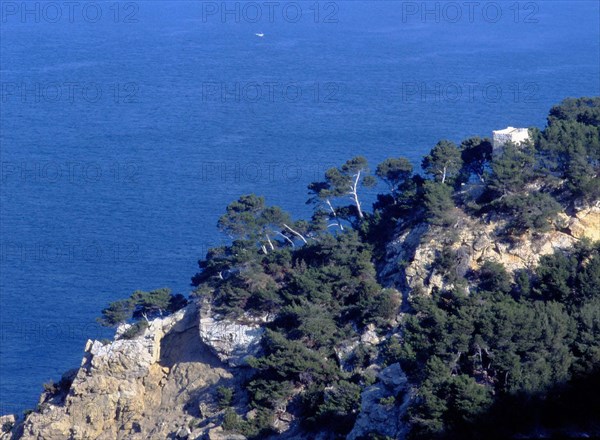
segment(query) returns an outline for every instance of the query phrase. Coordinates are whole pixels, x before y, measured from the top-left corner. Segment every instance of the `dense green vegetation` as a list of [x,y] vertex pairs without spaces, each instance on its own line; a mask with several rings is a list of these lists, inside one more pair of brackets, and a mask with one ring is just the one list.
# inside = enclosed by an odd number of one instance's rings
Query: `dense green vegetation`
[[[265,434],[270,428],[270,416],[275,410],[292,402],[300,408],[307,425],[328,427],[342,433],[350,429],[358,408],[361,387],[366,379],[351,368],[349,372],[341,369],[334,349],[357,334],[371,322],[382,330],[389,329],[401,303],[399,293],[392,289],[384,289],[377,284],[370,245],[361,240],[358,233],[350,228],[333,235],[323,231],[317,240],[313,238],[307,244],[292,251],[284,247],[286,240],[278,242],[279,248],[263,253],[263,244],[256,245],[256,253],[246,256],[235,273],[231,273],[224,279],[217,274],[201,284],[196,295],[209,295],[220,312],[239,317],[242,312],[275,315],[262,341],[263,355],[248,362],[257,372],[247,385],[251,406],[260,415],[251,420],[238,420],[229,412],[228,425],[250,436]],[[348,361],[353,365],[364,368],[370,361],[370,354],[366,353]],[[218,264],[206,268],[215,274],[222,266]],[[297,387],[305,387],[305,392],[298,394]]]
[[[600,193],[600,98],[568,99],[551,110],[545,130],[530,129],[532,142],[505,146],[502,154],[493,154],[490,139],[473,137],[458,144],[441,140],[422,161],[423,175],[416,173],[407,158],[390,158],[378,165],[372,175],[366,159],[358,156],[326,172],[323,180],[309,184],[309,203],[316,206],[311,220],[293,220],[290,215],[255,195],[245,195],[229,205],[217,226],[231,238],[231,244],[210,250],[193,279],[194,296],[210,300],[217,312],[239,320],[251,315],[268,318],[260,355],[247,361],[252,374],[242,390],[219,389],[217,399],[224,412],[223,427],[255,439],[273,432],[272,422],[275,412],[290,411],[306,430],[326,430],[342,436],[350,431],[359,412],[361,391],[375,380],[369,365],[386,366],[398,361],[416,389],[406,421],[411,423],[413,438],[491,438],[530,432],[542,423],[551,428],[557,422],[586,429],[586,423],[599,423],[599,404],[583,407],[575,397],[583,390],[586,397],[600,391],[598,372],[600,361],[600,245],[583,242],[571,250],[544,257],[536,271],[509,273],[498,263],[482,262],[480,269],[460,276],[454,268],[457,259],[451,248],[442,251],[433,264],[454,287],[426,295],[416,291],[403,293],[380,285],[376,268],[385,256],[385,246],[395,234],[421,224],[448,238],[462,217],[499,221],[501,238],[509,241],[550,230],[558,212],[572,213],[576,206],[598,200]],[[130,299],[113,303],[104,310],[101,322],[107,326],[173,311],[184,304],[184,299],[163,290],[134,293]],[[372,212],[364,208],[363,188],[376,186],[378,178],[389,190],[377,196]],[[359,341],[367,326],[374,328],[383,342],[373,346]],[[399,404],[394,395],[380,401],[386,409]]]
[[[420,386],[410,414],[416,437],[429,438],[448,433],[475,436],[474,432],[489,423],[488,414],[493,403],[545,398],[553,393],[552,387],[562,385],[575,378],[579,379],[595,372],[600,360],[600,244],[581,243],[568,256],[560,252],[543,258],[535,273],[513,282],[502,266],[496,263],[485,263],[478,273],[470,274],[477,288],[468,295],[458,291],[437,292],[432,296],[415,296],[410,299],[414,312],[405,321],[402,346],[388,356],[388,362],[399,362]],[[513,434],[519,429],[534,429],[534,419],[522,420],[522,425],[513,422],[504,432],[495,431],[498,436]],[[521,407],[519,417],[524,418]]]
[[122,337],[129,339],[135,337],[141,333],[147,328],[149,319],[151,319],[175,312],[186,305],[187,301],[183,295],[179,294],[173,295],[169,288],[162,288],[149,292],[139,291],[135,291],[130,298],[113,302],[109,306],[102,310],[102,316],[96,320],[103,326],[112,327],[124,323],[131,323],[132,325],[123,333]]

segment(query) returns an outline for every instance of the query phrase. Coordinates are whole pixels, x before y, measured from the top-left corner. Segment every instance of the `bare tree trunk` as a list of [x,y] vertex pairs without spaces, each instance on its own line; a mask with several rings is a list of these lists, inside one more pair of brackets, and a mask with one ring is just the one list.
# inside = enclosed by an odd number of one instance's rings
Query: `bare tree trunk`
[[343,226],[338,218],[334,208],[333,207],[329,199],[326,199],[326,202],[330,209],[337,223],[337,224],[342,231],[344,230]]
[[293,241],[288,237],[283,234],[284,233],[278,232],[276,233],[281,236],[293,246],[291,247],[295,247],[295,245]]
[[264,254],[266,255],[268,254],[267,250],[265,246],[261,244],[261,248]]
[[389,185],[390,189],[390,193],[393,199],[393,204],[396,205],[397,205],[397,191],[396,187],[392,184]]
[[[473,367],[476,371],[479,367],[480,368],[484,371],[483,365],[482,350],[479,344],[476,344],[475,347],[474,347],[476,351],[473,362]],[[478,362],[477,364],[477,360],[478,358]]]
[[459,351],[457,354],[456,358],[454,359],[452,363],[451,370],[452,374],[458,374],[457,366],[458,362],[459,361],[462,354],[463,353]]
[[447,167],[445,166],[443,167],[442,178],[442,183],[445,183],[447,172]]
[[286,224],[283,224],[284,227],[292,233],[297,236],[306,244],[307,244],[307,241],[304,236],[290,227]]
[[272,249],[270,250],[275,250],[275,249],[268,235],[268,234],[265,233],[265,236],[269,245],[269,247]]
[[357,191],[358,184],[360,177],[361,173],[359,170],[353,185],[351,187],[351,194],[354,200],[358,213],[360,219],[363,219],[364,217],[361,207],[360,200],[359,202]]
[[488,357],[488,363],[487,367],[484,368],[487,370],[491,367],[492,360],[491,362],[491,356],[488,350],[489,349],[483,349],[483,352],[485,352],[487,357]]

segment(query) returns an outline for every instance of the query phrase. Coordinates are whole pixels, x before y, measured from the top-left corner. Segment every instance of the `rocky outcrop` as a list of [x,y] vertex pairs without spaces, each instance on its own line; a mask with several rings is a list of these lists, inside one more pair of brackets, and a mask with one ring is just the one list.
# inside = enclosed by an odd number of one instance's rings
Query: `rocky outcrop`
[[200,316],[199,335],[202,342],[209,346],[219,359],[231,366],[239,366],[245,364],[245,360],[248,356],[258,354],[260,347],[260,342],[264,329],[260,326],[269,319],[252,319],[248,317],[248,323],[243,323],[224,317],[217,316],[212,313],[211,306],[208,301],[203,301],[200,310]]
[[[216,389],[221,385],[239,389],[249,369],[241,368],[249,355],[258,355],[265,324],[271,317],[243,316],[235,320],[215,314],[210,301],[204,298],[167,317],[153,320],[142,334],[130,340],[122,337],[127,325],[119,328],[114,342],[87,341],[81,366],[63,378],[66,384],[43,394],[36,411],[30,414],[10,432],[0,433],[0,440],[17,439],[56,440],[68,439],[83,440],[191,439],[244,440],[243,436],[222,430],[223,412],[217,404]],[[449,248],[452,257],[449,266],[459,277],[479,268],[484,261],[497,261],[513,272],[519,269],[536,267],[541,256],[572,245],[582,238],[600,239],[600,205],[581,209],[571,216],[564,214],[558,218],[549,232],[524,236],[509,243],[499,231],[504,227],[502,221],[485,222],[462,214],[453,228],[432,227],[424,223],[400,228],[395,240],[388,244],[385,262],[380,269],[381,281],[402,291],[404,295],[416,290],[424,292],[451,287],[451,277],[435,268],[433,263]],[[396,439],[405,439],[409,426],[406,415],[411,396],[410,386],[398,363],[385,368],[375,365],[368,367],[378,373],[376,382],[362,391],[361,410],[348,439],[368,438],[372,431]],[[307,433],[295,417],[297,409],[287,401],[278,407],[271,423],[277,438],[326,440],[332,437],[330,432]],[[360,334],[334,348],[341,369],[351,371],[350,361],[357,346],[380,347],[384,338],[371,323]],[[242,415],[247,410],[246,401],[234,402],[235,411]],[[7,428],[16,421],[9,416],[0,420]],[[250,421],[254,409],[244,415]]]
[[578,211],[573,218],[571,218],[567,226],[569,233],[574,237],[579,239],[584,237],[594,241],[600,241],[600,202],[594,206],[584,208]]
[[0,416],[0,440],[9,440],[12,435],[12,431],[16,423],[16,417],[11,414],[9,415],[4,415]]
[[408,425],[405,420],[406,413],[410,400],[410,393],[407,378],[397,362],[378,373],[378,381],[373,385],[365,389],[361,395],[361,411],[352,430],[347,436],[347,440],[356,440],[360,438],[369,438],[369,433],[376,433],[400,440],[405,438],[408,430]]
[[208,440],[245,440],[246,438],[245,436],[238,434],[226,433],[220,426],[215,428],[208,431],[207,436]]
[[417,290],[424,293],[430,293],[435,288],[441,289],[451,287],[445,279],[447,274],[440,273],[431,266],[446,248],[452,251],[455,259],[454,269],[457,276],[462,277],[470,270],[477,270],[484,261],[494,261],[502,264],[510,272],[522,269],[534,269],[543,255],[552,254],[555,250],[569,248],[582,238],[594,240],[600,239],[600,207],[594,206],[579,211],[573,216],[562,214],[553,225],[549,232],[523,235],[510,243],[500,232],[504,225],[502,221],[487,222],[465,215],[458,219],[455,229],[443,228],[421,224],[404,230],[388,245],[386,262],[380,273],[384,284],[398,287],[406,296],[409,291]]
[[[48,394],[43,395],[37,412],[31,413],[18,429],[23,439],[55,440],[72,439],[126,439],[195,438],[215,427],[218,414],[214,400],[214,389],[217,384],[229,384],[233,379],[232,375],[199,338],[199,314],[196,304],[190,305],[169,317],[153,320],[142,335],[132,340],[120,339],[105,345],[98,341],[88,341],[82,363],[74,378],[67,395],[59,400]],[[204,428],[197,428],[201,419]],[[204,414],[200,413],[201,402]]]

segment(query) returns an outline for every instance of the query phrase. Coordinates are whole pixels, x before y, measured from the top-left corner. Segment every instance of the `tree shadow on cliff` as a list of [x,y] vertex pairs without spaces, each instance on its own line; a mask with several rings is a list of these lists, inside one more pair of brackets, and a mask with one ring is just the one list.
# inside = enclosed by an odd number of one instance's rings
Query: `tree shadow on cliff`
[[169,368],[169,376],[175,376],[172,380],[181,381],[185,385],[175,397],[176,399],[183,398],[183,411],[196,418],[207,418],[201,412],[200,403],[204,402],[210,406],[214,406],[214,397],[217,386],[227,383],[229,379],[219,378],[219,374],[224,374],[227,367],[200,338],[197,311],[195,311],[195,315],[191,318],[189,327],[185,329],[173,329],[162,338],[159,365]]
[[[170,369],[170,374],[180,375],[182,380],[192,382],[180,392],[186,394],[183,409],[185,413],[200,420],[196,427],[201,427],[213,422],[219,422],[222,415],[219,409],[217,390],[220,386],[239,390],[240,386],[251,372],[244,368],[237,368],[233,375],[229,377],[219,377],[218,375],[227,376],[226,372],[232,369],[222,362],[200,338],[198,323],[198,316],[194,315],[190,320],[189,327],[182,331],[174,329],[162,338],[161,347],[160,365]],[[246,397],[241,394],[236,393],[234,406],[246,404]],[[197,387],[193,388],[194,376],[200,374]],[[202,370],[207,371],[212,370],[212,374],[202,377]],[[202,368],[198,370],[193,367],[203,363]]]
[[160,350],[161,355],[159,363],[163,366],[170,368],[179,363],[194,362],[199,362],[207,365],[213,368],[223,368],[224,365],[205,343],[202,342],[199,335],[198,320],[194,319],[194,325],[182,331],[171,330],[166,336],[162,338]]
[[[252,374],[249,369],[239,368],[231,378],[221,378],[216,382],[207,386],[199,388],[190,392],[188,401],[184,405],[183,410],[188,414],[199,419],[195,427],[200,428],[212,423],[220,426],[223,416],[223,411],[226,407],[237,409],[237,412],[244,412],[248,405],[248,397],[243,388],[243,384],[247,381],[248,376]],[[229,389],[233,391],[230,402],[224,402],[219,394],[219,388]]]

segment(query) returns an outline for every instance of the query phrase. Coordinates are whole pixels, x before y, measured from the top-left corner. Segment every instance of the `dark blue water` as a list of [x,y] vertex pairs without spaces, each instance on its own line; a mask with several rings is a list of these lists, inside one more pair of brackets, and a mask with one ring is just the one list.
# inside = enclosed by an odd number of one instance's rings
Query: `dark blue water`
[[95,3],[84,12],[29,2],[34,12],[16,11],[21,2],[2,2],[0,69],[2,88],[0,141],[2,146],[0,412],[15,412],[35,405],[42,383],[79,364],[86,339],[106,337],[109,333],[97,327],[93,320],[108,302],[128,295],[134,290],[168,286],[181,293],[189,293],[189,280],[206,249],[222,242],[214,224],[230,200],[253,191],[299,216],[307,214],[305,185],[320,176],[325,168],[362,153],[374,164],[389,156],[406,156],[417,162],[441,137],[457,141],[472,135],[486,135],[504,126],[543,126],[549,107],[567,96],[599,95],[599,7],[596,1],[496,3],[484,11],[453,10],[443,3],[428,3],[432,11],[422,17],[419,2],[320,2],[317,16],[313,2],[282,3],[269,20],[268,7],[261,3],[263,16],[255,24],[256,6],[239,3],[240,12],[221,16],[218,3],[150,2]]

